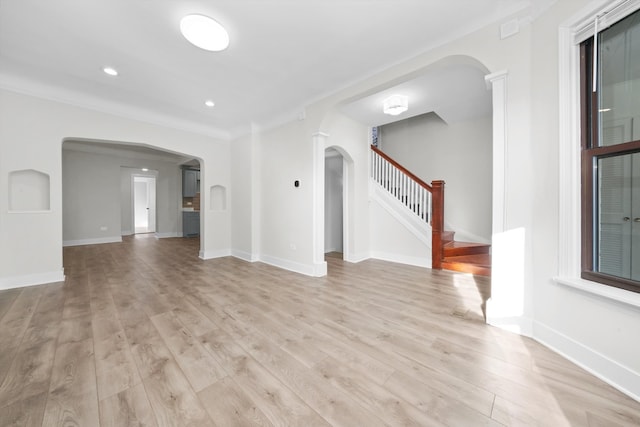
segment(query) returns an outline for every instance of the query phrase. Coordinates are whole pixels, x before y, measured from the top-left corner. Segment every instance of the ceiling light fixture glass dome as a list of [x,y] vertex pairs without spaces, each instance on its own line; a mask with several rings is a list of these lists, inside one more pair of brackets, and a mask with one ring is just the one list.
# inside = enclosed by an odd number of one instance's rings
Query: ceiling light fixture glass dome
[[400,114],[408,109],[408,97],[403,95],[393,95],[383,101],[383,113],[395,116]]
[[212,18],[203,15],[195,14],[184,16],[180,23],[180,29],[182,34],[189,42],[202,49],[210,51],[221,51],[227,48],[229,44],[229,36],[225,28]]

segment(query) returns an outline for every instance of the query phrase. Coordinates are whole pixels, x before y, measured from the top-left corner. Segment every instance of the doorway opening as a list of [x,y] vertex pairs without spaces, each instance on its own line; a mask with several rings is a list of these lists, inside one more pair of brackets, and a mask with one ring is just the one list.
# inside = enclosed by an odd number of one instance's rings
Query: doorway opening
[[134,230],[135,234],[148,233],[156,233],[156,178],[148,176],[133,176],[134,217]]
[[324,252],[326,257],[343,259],[344,243],[344,159],[341,153],[332,148],[328,148],[325,152],[325,221]]

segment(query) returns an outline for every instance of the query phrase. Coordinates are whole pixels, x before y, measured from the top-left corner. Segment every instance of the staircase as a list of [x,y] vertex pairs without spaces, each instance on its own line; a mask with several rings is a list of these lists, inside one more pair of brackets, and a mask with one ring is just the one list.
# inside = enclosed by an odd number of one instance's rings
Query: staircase
[[432,254],[432,268],[449,270],[470,273],[476,275],[491,276],[491,265],[490,244],[455,241],[453,231],[444,231],[444,181],[433,181],[430,186],[421,180],[374,146],[371,146],[372,152],[371,178],[376,182],[420,219],[431,226],[432,234],[431,242]]
[[474,274],[474,275],[491,276],[491,257],[490,252],[491,246],[487,244],[455,241],[453,238],[454,232],[448,231],[443,234],[442,261],[441,265],[443,269]]

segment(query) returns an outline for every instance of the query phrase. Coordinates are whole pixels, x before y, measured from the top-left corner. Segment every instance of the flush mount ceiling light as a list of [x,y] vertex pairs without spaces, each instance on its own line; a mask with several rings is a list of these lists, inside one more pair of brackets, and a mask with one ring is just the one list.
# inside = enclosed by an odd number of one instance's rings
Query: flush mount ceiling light
[[118,71],[115,69],[111,67],[104,67],[103,70],[104,73],[111,76],[116,76],[118,75]]
[[205,103],[206,106],[212,108],[210,107],[214,107],[215,103],[211,100],[206,100]]
[[180,23],[180,29],[182,34],[189,42],[202,49],[210,51],[221,51],[227,48],[229,44],[229,35],[223,26],[213,19],[203,15],[195,14],[184,16]]
[[395,116],[400,114],[408,109],[408,97],[401,95],[392,95],[383,101],[383,113]]

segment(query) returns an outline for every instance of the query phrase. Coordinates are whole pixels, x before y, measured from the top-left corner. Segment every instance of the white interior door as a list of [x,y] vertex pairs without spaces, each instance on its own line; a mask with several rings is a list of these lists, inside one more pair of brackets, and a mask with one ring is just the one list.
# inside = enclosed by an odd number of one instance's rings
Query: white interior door
[[156,189],[154,177],[146,177],[136,176],[134,179],[134,223],[135,233],[148,233],[156,231]]

